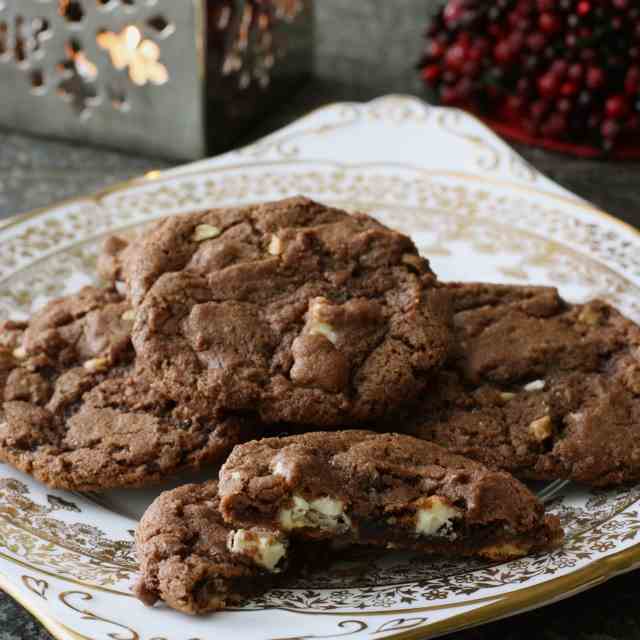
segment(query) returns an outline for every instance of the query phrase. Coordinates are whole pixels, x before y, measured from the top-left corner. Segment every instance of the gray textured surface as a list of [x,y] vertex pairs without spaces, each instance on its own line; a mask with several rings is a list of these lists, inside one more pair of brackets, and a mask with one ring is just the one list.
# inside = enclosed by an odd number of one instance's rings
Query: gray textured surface
[[[284,124],[314,107],[336,100],[366,100],[385,93],[396,92],[422,94],[413,66],[420,50],[424,21],[437,2],[428,0],[318,0],[318,49],[316,78],[288,104],[251,132],[247,139],[255,138]],[[0,131],[0,217],[50,204],[62,199],[87,193],[152,169],[161,169],[170,165],[162,161],[29,138],[18,134]],[[460,640],[528,639],[561,640],[613,640],[640,639],[640,610],[637,605],[637,574],[630,574],[559,604],[457,635]],[[620,164],[576,160],[535,150],[518,149],[537,167],[562,184],[614,214],[640,226],[640,163]],[[0,640],[43,640],[51,637],[6,595],[0,593]]]

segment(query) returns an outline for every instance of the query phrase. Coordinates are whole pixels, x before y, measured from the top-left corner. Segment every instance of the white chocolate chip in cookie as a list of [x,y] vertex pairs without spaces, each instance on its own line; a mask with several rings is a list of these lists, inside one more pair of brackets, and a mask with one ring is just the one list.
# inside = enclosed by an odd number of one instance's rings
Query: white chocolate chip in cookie
[[291,471],[289,467],[281,460],[277,460],[273,468],[273,474],[280,476],[286,479],[286,480],[290,480],[291,476]]
[[454,520],[461,517],[462,513],[461,510],[453,506],[446,498],[436,495],[426,498],[421,499],[415,502],[416,510],[416,534],[424,536],[432,536],[436,535],[444,537],[452,537],[452,529]]
[[287,550],[286,543],[283,538],[275,534],[268,532],[240,529],[235,531],[230,532],[227,542],[227,547],[231,553],[249,557],[258,565],[263,567],[273,573],[279,572],[278,566],[282,559],[286,556]]
[[200,242],[218,237],[221,233],[221,230],[217,227],[207,224],[201,224],[196,227],[192,236],[192,240],[195,242]]
[[315,528],[343,532],[351,528],[351,520],[344,512],[344,503],[340,500],[327,496],[308,501],[295,493],[292,497],[292,507],[281,509],[279,516],[280,523],[283,529],[288,530],[299,528]]
[[596,326],[600,324],[602,319],[602,315],[599,310],[595,309],[591,306],[588,305],[583,308],[578,317],[578,320],[583,323],[592,326]]
[[122,320],[128,322],[134,322],[136,318],[136,315],[134,310],[130,309],[130,310],[125,311],[121,317]]
[[334,328],[327,322],[323,312],[331,305],[326,298],[319,297],[310,302],[308,316],[308,322],[307,326],[309,335],[322,335],[328,339],[331,343],[335,345],[338,339],[338,335]]
[[18,360],[23,360],[27,358],[28,354],[26,350],[22,347],[19,347],[13,350],[13,357]]
[[277,256],[281,254],[283,250],[283,244],[280,238],[276,234],[272,234],[268,249],[269,254],[274,255],[272,256]]
[[106,357],[99,357],[86,361],[83,366],[88,372],[93,373],[104,371],[109,367],[110,363],[110,359]]
[[528,392],[541,391],[545,389],[546,385],[545,381],[539,379],[531,382],[525,385],[524,385],[523,389]]
[[553,426],[551,418],[548,415],[531,422],[529,426],[529,432],[535,440],[542,442],[551,436],[553,432]]

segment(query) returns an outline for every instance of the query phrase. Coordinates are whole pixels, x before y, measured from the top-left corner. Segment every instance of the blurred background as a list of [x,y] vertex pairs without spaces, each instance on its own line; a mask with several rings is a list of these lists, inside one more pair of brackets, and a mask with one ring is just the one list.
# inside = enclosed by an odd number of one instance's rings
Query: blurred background
[[[405,93],[429,97],[417,67],[425,47],[424,35],[431,18],[444,4],[439,0],[316,0],[314,70],[313,77],[294,92],[290,90],[283,100],[239,138],[238,144],[243,144],[278,128],[318,106],[340,100],[364,101],[389,93]],[[42,140],[0,128],[0,217],[46,205],[64,198],[88,193],[153,169],[162,169],[176,164],[159,158],[141,156],[133,150],[127,153],[107,152],[89,147]],[[640,224],[640,190],[635,185],[640,175],[640,162],[614,162],[602,160],[584,160],[516,145],[517,150],[539,169],[566,187],[621,218]]]
[[[245,144],[289,123],[314,108],[334,101],[365,101],[389,93],[413,94],[425,98],[429,96],[417,67],[425,47],[424,35],[431,18],[443,5],[439,0],[315,0],[315,47],[312,77],[294,91],[290,91],[266,117],[262,117],[237,139],[237,144]],[[152,170],[162,170],[178,163],[134,151],[108,151],[100,148],[36,137],[0,127],[0,218],[48,205],[65,198],[83,195]],[[585,594],[543,609],[454,636],[466,640],[503,638],[570,639],[599,640],[640,638],[640,615],[637,604],[637,576],[633,574],[616,579]],[[536,167],[564,186],[615,215],[640,227],[640,161],[619,162],[608,159],[586,160],[516,144],[516,149]],[[0,594],[0,640],[41,640],[50,637],[39,624],[4,594]],[[0,85],[0,102],[7,99],[7,88]]]

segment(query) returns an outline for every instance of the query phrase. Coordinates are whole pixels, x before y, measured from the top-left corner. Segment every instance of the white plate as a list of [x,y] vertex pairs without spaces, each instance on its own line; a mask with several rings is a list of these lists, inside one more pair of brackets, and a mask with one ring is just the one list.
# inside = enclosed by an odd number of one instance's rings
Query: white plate
[[[443,279],[553,283],[572,301],[600,295],[640,321],[640,235],[541,176],[476,120],[456,110],[431,108],[412,98],[391,96],[366,104],[336,104],[317,111],[252,146],[213,159],[147,177],[96,195],[7,221],[0,230],[0,317],[25,317],[47,300],[94,280],[96,248],[106,233],[132,228],[154,218],[214,206],[235,205],[303,194],[331,204],[370,212],[384,222],[409,233]],[[147,609],[128,593],[137,568],[131,537],[138,516],[158,491],[109,492],[99,497],[51,491],[9,467],[0,465],[0,585],[29,609],[60,639],[143,640],[330,638],[424,638],[546,604],[589,587],[640,563],[640,486],[604,492],[557,485],[536,487],[549,501],[549,509],[561,517],[568,536],[562,549],[508,563],[455,562],[398,554],[382,556],[353,555],[352,560],[250,602],[242,609],[194,619],[160,607]]]

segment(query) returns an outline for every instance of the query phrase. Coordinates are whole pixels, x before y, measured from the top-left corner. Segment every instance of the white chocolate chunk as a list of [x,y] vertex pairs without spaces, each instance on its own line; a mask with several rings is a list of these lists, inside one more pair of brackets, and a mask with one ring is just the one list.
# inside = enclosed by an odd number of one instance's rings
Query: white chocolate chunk
[[103,371],[107,369],[110,363],[110,359],[106,357],[99,357],[86,361],[83,366],[88,371],[92,373]]
[[337,334],[329,324],[325,323],[314,323],[310,328],[309,335],[322,335],[335,345],[339,336]]
[[277,475],[289,480],[291,475],[289,467],[281,460],[277,460],[277,461],[273,468],[272,474]]
[[525,391],[529,392],[540,391],[545,389],[546,384],[544,380],[536,380],[527,384],[523,387]]
[[28,355],[26,350],[21,347],[19,347],[13,350],[13,357],[17,359],[17,360],[21,360],[26,359]]
[[200,242],[218,237],[221,233],[220,229],[214,226],[206,224],[201,224],[196,227],[192,237],[193,242]]
[[325,516],[336,519],[343,514],[344,508],[342,502],[327,496],[314,500],[310,503],[311,509]]
[[281,254],[283,250],[283,244],[280,238],[276,234],[272,234],[270,242],[268,249],[269,254],[274,255],[272,256],[277,256]]
[[278,572],[277,566],[286,555],[286,545],[283,540],[271,533],[265,532],[252,531],[244,529],[239,529],[230,533],[227,543],[228,548],[231,553],[248,556],[252,558],[255,563],[274,573]]
[[416,512],[416,531],[417,535],[430,536],[436,535],[449,536],[453,525],[453,520],[461,516],[461,511],[449,503],[446,499],[439,496],[434,496],[420,501],[420,507]]
[[338,339],[338,334],[331,325],[323,320],[323,310],[329,306],[329,302],[324,298],[317,298],[310,302],[309,308],[308,321],[308,335],[322,335],[335,345]]
[[599,325],[602,319],[601,313],[597,309],[587,306],[583,308],[578,317],[578,320],[583,323],[591,326],[595,326]]
[[553,431],[553,425],[550,416],[545,416],[531,422],[529,426],[529,432],[535,440],[541,442],[550,437]]
[[351,527],[351,520],[344,512],[344,502],[327,496],[309,501],[295,494],[292,497],[293,505],[289,508],[281,509],[279,516],[281,526],[286,530],[290,530],[298,528],[315,528],[328,530],[345,531]]

